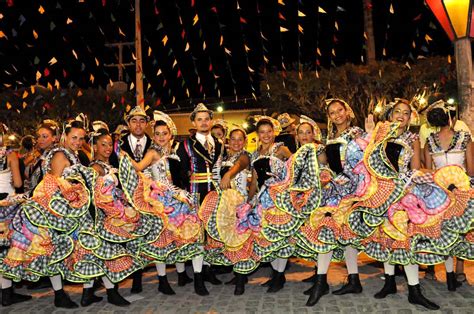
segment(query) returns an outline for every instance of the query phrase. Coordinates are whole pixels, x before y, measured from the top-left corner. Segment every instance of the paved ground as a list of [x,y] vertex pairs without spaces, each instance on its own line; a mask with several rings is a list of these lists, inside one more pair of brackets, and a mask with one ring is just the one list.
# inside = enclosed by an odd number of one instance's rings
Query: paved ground
[[[260,284],[266,280],[270,268],[263,268],[251,276],[244,296],[233,296],[233,286],[212,286],[206,283],[211,296],[201,297],[194,294],[192,284],[184,287],[177,287],[177,277],[173,269],[169,269],[169,281],[178,295],[166,296],[157,292],[157,284],[156,273],[152,270],[146,272],[144,280],[144,292],[138,296],[143,299],[133,301],[131,307],[119,308],[103,302],[88,307],[68,311],[56,309],[53,304],[53,292],[49,289],[34,292],[32,301],[0,309],[0,313],[82,313],[86,312],[99,313],[248,313],[305,313],[309,312],[354,313],[364,312],[375,313],[390,313],[405,314],[421,312],[425,309],[408,303],[406,283],[403,277],[397,277],[398,294],[390,296],[383,300],[375,300],[372,295],[383,286],[382,270],[373,266],[367,258],[362,257],[359,262],[361,277],[364,288],[363,294],[338,297],[331,294],[324,296],[316,306],[309,308],[305,306],[307,298],[303,293],[310,285],[300,281],[312,274],[312,265],[302,260],[294,260],[291,267],[287,272],[287,283],[282,291],[275,294],[268,294]],[[440,305],[442,313],[474,313],[474,290],[469,284],[465,284],[455,292],[450,292],[446,289],[444,266],[436,266],[437,281],[421,279],[421,283],[426,296]],[[344,264],[332,264],[328,277],[333,290],[342,284],[346,275]],[[67,286],[66,289],[76,302],[80,301],[82,287],[78,286]],[[466,262],[467,279],[474,284],[474,263]],[[123,296],[130,297],[131,280],[128,280],[121,285],[120,290]],[[224,281],[231,278],[230,274],[219,275]],[[17,289],[23,293],[32,293],[24,289]],[[104,295],[104,289],[98,291],[98,295]],[[187,273],[192,273],[189,267]],[[419,276],[425,275],[421,271]]]

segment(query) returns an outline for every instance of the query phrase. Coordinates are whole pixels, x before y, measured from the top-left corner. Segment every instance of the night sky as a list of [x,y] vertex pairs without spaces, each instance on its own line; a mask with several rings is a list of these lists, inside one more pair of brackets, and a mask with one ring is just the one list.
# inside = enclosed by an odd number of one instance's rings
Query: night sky
[[[361,56],[365,55],[362,0],[328,0],[324,1],[296,0],[208,0],[142,0],[141,9],[142,13],[144,85],[147,94],[160,98],[162,103],[169,104],[187,99],[218,98],[249,98],[259,95],[259,85],[264,67],[268,71],[282,70],[283,64],[288,71],[298,69],[299,64],[305,69],[335,66],[347,63],[362,64]],[[0,90],[28,87],[36,83],[39,71],[38,83],[45,86],[49,83],[55,87],[105,88],[110,80],[117,81],[118,70],[103,65],[118,62],[118,50],[104,46],[108,43],[134,41],[134,0],[61,0],[37,1],[1,0],[0,5],[0,52],[2,60],[0,64]],[[452,45],[423,0],[372,0],[377,59],[415,62],[419,56],[442,55],[452,54]],[[127,67],[123,78],[130,86],[135,78],[135,67]],[[124,50],[124,62],[133,62],[132,56],[133,46]]]

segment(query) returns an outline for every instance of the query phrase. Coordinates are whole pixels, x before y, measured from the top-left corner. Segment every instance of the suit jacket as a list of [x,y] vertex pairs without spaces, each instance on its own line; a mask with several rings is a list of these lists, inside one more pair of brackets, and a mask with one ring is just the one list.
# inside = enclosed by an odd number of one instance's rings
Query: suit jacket
[[215,137],[213,137],[215,143],[213,159],[209,154],[206,148],[197,140],[195,135],[193,135],[181,142],[176,153],[180,159],[180,176],[182,179],[179,187],[192,193],[196,193],[200,194],[200,201],[202,201],[207,193],[215,189],[211,177],[211,182],[197,183],[192,183],[190,179],[193,173],[205,173],[209,171],[215,173],[217,170],[217,165],[224,153],[224,146],[222,142]]
[[[120,149],[126,152],[132,158],[137,162],[141,161],[139,159],[138,161],[135,155],[134,157],[134,152],[133,152],[131,147],[130,146],[130,142],[129,140],[130,134],[128,134],[122,138],[122,143],[120,147]],[[144,156],[151,145],[152,144],[152,140],[145,134],[146,139],[146,143],[143,151],[143,155],[142,158]]]
[[296,140],[294,135],[286,133],[284,133],[279,135],[275,138],[275,142],[283,142],[286,147],[290,150],[290,152],[294,154],[297,151]]

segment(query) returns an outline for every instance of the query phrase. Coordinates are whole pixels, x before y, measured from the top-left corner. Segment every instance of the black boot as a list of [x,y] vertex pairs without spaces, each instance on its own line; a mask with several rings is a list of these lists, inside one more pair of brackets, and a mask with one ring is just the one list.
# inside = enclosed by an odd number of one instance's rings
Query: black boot
[[413,286],[409,285],[408,286],[409,292],[408,299],[409,303],[413,304],[417,304],[431,310],[438,310],[440,307],[423,296],[420,285],[418,284]]
[[205,286],[204,281],[204,277],[202,273],[196,273],[195,271],[194,276],[194,288],[197,295],[204,296],[209,295],[209,293]]
[[284,272],[276,272],[276,274],[271,283],[267,291],[269,293],[274,293],[279,291],[283,288],[286,281],[286,278]]
[[462,286],[462,283],[457,281],[456,278],[456,276],[454,272],[450,272],[449,274],[447,271],[446,275],[447,281],[447,286],[449,291],[456,291],[456,288]]
[[130,302],[123,298],[115,288],[105,290],[107,291],[107,299],[108,303],[118,306],[126,306],[130,305]]
[[315,266],[314,274],[311,276],[302,280],[304,282],[309,282],[314,283],[317,277],[317,266]]
[[13,287],[9,287],[9,288],[2,289],[2,306],[9,306],[13,304],[24,302],[32,299],[32,297],[28,295],[23,295],[15,293]]
[[90,305],[94,303],[102,301],[103,298],[101,297],[96,296],[94,293],[94,288],[84,288],[83,291],[82,297],[80,302],[81,306],[85,307]]
[[383,288],[373,296],[377,299],[382,299],[386,297],[388,295],[397,293],[397,288],[395,279],[395,275],[391,275],[385,274],[384,277],[385,278],[385,282]]
[[314,284],[310,290],[310,296],[306,304],[306,306],[313,306],[318,302],[321,297],[329,293],[329,286],[327,282],[327,274],[317,274],[316,276],[316,280]]
[[44,277],[40,278],[37,282],[33,282],[28,285],[27,289],[30,290],[38,290],[47,288],[51,288],[51,283],[49,279],[50,278]]
[[142,291],[142,275],[143,271],[141,270],[139,270],[132,274],[133,281],[132,284],[131,293],[141,293]]
[[362,288],[359,277],[359,274],[349,274],[347,283],[345,284],[339,289],[332,292],[335,295],[342,295],[352,293],[361,293],[363,289]]
[[178,286],[184,286],[189,283],[193,282],[193,279],[188,276],[186,272],[186,271],[182,272],[177,272],[178,276]]
[[212,284],[213,285],[221,285],[222,283],[222,281],[217,278],[213,270],[210,266],[206,265],[203,266],[204,281],[206,281]]
[[67,293],[62,289],[54,292],[55,294],[54,304],[56,307],[70,309],[77,308],[79,307],[76,303],[72,301]]
[[244,294],[245,290],[245,285],[247,281],[247,275],[236,273],[235,274],[235,286],[234,295],[240,295]]
[[[237,282],[237,277],[235,274],[233,278],[228,281],[223,284],[227,285],[235,285]],[[248,282],[248,278],[249,277],[245,276],[245,284],[249,283]]]
[[159,291],[166,295],[174,295],[176,294],[169,284],[168,280],[166,275],[164,276],[158,276],[159,280],[159,282],[158,291]]
[[278,272],[272,268],[272,271],[270,279],[269,279],[265,282],[260,285],[263,287],[269,287],[274,279],[276,275]]

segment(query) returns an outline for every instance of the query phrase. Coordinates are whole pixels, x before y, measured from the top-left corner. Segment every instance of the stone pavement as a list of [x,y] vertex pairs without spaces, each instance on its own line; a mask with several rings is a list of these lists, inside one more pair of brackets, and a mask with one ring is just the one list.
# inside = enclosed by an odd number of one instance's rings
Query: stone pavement
[[[311,285],[300,281],[313,273],[312,264],[302,260],[293,259],[291,265],[286,274],[287,282],[284,289],[274,294],[265,293],[266,288],[260,287],[270,271],[268,267],[262,268],[250,276],[244,296],[233,296],[233,286],[224,285],[213,286],[206,282],[210,294],[207,298],[194,295],[192,283],[182,288],[177,286],[177,277],[173,268],[168,269],[169,280],[177,295],[168,296],[158,293],[156,273],[152,268],[144,276],[144,291],[139,296],[144,298],[132,302],[131,306],[124,308],[116,307],[105,302],[97,303],[89,307],[72,310],[56,309],[53,304],[53,292],[48,289],[33,292],[33,301],[6,307],[0,307],[0,314],[13,313],[128,313],[233,313],[305,313],[312,312],[347,313],[391,313],[404,314],[424,312],[424,308],[409,304],[407,298],[407,289],[404,277],[397,277],[398,294],[390,296],[382,300],[377,300],[372,296],[383,286],[382,269],[374,266],[368,258],[361,256],[359,263],[362,283],[365,291],[358,295],[335,296],[331,294],[324,296],[315,307],[305,307],[307,297],[302,293]],[[439,281],[420,279],[425,296],[441,305],[441,313],[474,313],[474,290],[467,282],[455,292],[449,292],[446,287],[444,265],[438,265],[435,270]],[[328,277],[332,291],[342,284],[346,276],[345,265],[332,263]],[[73,300],[79,303],[82,290],[81,285],[65,286]],[[466,262],[465,267],[468,279],[472,284],[474,281],[474,262]],[[120,291],[125,298],[130,296],[131,279],[120,284]],[[231,279],[231,274],[218,275],[224,281]],[[32,294],[28,290],[21,288],[19,292]],[[102,288],[97,294],[102,296],[106,293]],[[191,274],[191,268],[187,267],[188,274]],[[425,275],[420,271],[420,278]]]

